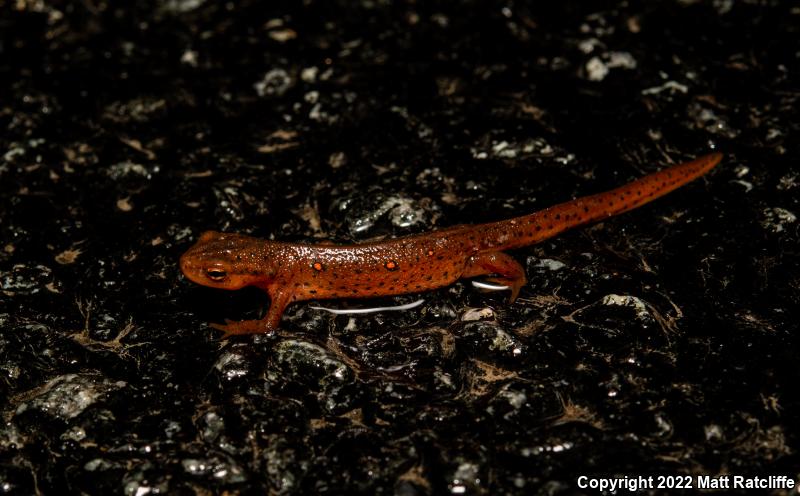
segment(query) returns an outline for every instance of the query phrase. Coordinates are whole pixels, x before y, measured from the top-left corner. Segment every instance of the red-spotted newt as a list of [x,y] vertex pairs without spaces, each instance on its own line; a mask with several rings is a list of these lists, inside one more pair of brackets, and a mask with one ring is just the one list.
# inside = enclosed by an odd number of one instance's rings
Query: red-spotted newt
[[225,336],[268,332],[277,329],[286,306],[293,302],[312,299],[371,297],[419,292],[450,285],[459,279],[490,275],[489,281],[510,287],[512,303],[526,281],[524,267],[502,251],[535,244],[574,227],[598,221],[636,208],[670,192],[708,172],[721,161],[721,154],[715,153],[649,175],[613,190],[565,202],[532,214],[492,223],[458,226],[390,240],[350,245],[311,244],[270,241],[232,233],[205,232],[180,259],[180,267],[185,276],[196,283],[216,288],[234,290],[249,286],[256,286],[267,292],[272,302],[264,319],[210,325],[225,332]]

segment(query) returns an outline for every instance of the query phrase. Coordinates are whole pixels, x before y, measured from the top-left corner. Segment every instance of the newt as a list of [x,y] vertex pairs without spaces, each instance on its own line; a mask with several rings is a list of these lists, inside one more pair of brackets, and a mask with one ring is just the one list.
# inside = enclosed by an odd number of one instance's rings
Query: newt
[[463,225],[387,240],[348,245],[293,243],[265,240],[239,234],[208,231],[180,258],[180,268],[186,277],[197,284],[233,291],[248,286],[257,286],[270,296],[270,306],[263,319],[209,325],[224,332],[223,340],[230,336],[270,332],[276,329],[287,306],[294,302],[312,299],[355,298],[395,295],[427,291],[449,285],[460,279],[489,275],[489,282],[509,287],[512,303],[527,280],[522,266],[504,251],[536,244],[569,229],[595,222],[635,209],[668,193],[705,174],[720,162],[722,154],[715,153],[650,174],[613,190],[568,201],[531,214],[500,221],[474,225]]

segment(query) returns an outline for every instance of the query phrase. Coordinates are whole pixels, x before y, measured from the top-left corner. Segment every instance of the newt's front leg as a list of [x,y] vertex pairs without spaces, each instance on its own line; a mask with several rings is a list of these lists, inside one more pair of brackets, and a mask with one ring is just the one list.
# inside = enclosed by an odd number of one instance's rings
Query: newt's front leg
[[224,333],[219,340],[225,340],[235,335],[264,334],[274,332],[279,326],[282,315],[286,307],[291,302],[291,292],[278,289],[271,296],[270,306],[267,313],[263,319],[257,320],[234,321],[226,320],[226,324],[217,324],[211,323],[209,326]]

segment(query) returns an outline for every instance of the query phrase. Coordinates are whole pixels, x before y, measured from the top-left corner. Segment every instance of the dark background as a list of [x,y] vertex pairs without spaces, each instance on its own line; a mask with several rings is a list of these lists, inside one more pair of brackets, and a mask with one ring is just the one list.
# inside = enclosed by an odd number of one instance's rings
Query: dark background
[[[200,0],[142,1],[129,8],[100,0],[77,2],[18,0],[0,6],[0,397],[4,422],[0,430],[0,493],[233,494],[572,494],[578,475],[798,475],[798,253],[800,9],[794,2],[388,2],[215,2]],[[644,208],[512,254],[526,266],[529,280],[516,304],[507,304],[504,293],[481,293],[466,283],[424,294],[425,305],[408,312],[337,318],[299,304],[290,307],[278,334],[221,342],[205,322],[257,317],[267,301],[258,291],[223,292],[192,285],[179,274],[176,260],[205,229],[224,230],[283,240],[354,242],[510,217],[609,188],[716,148],[725,160],[712,174]],[[374,301],[325,301],[331,307],[406,303],[421,295]],[[486,309],[482,321],[470,309]]]

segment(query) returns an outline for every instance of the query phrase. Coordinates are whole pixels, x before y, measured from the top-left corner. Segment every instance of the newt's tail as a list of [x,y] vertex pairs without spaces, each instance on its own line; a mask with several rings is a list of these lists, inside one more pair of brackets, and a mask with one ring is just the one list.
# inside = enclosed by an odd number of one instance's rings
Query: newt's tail
[[481,249],[507,249],[530,245],[540,242],[568,229],[594,222],[635,209],[680,187],[705,174],[716,166],[722,158],[722,153],[713,153],[688,162],[673,166],[646,176],[613,190],[565,202],[532,214],[483,225],[485,245]]

